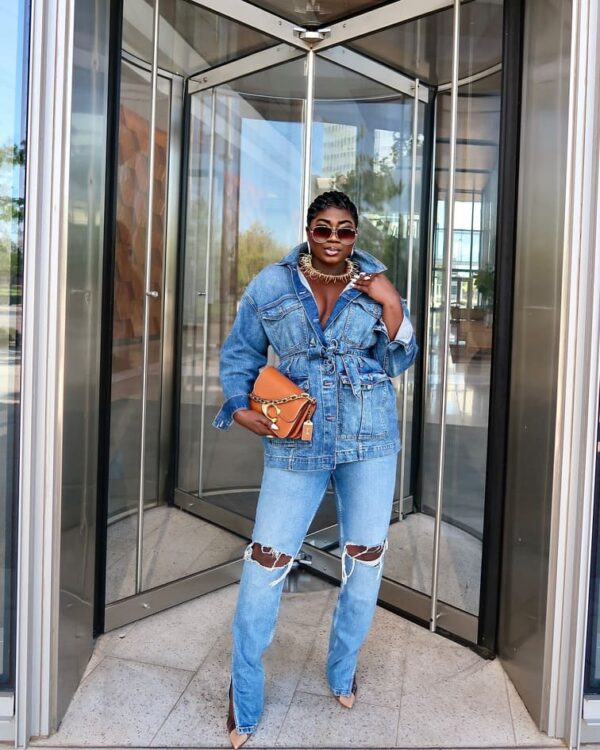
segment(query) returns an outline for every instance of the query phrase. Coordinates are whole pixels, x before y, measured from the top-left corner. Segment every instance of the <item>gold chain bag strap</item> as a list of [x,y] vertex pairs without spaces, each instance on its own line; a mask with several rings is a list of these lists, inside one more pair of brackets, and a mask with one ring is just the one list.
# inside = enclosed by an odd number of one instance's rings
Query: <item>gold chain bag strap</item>
[[253,386],[253,390],[249,395],[251,409],[261,413],[279,428],[273,435],[280,438],[294,438],[310,441],[312,437],[313,425],[311,418],[316,408],[317,403],[315,398],[306,393],[276,368],[271,366],[266,366],[260,373]]

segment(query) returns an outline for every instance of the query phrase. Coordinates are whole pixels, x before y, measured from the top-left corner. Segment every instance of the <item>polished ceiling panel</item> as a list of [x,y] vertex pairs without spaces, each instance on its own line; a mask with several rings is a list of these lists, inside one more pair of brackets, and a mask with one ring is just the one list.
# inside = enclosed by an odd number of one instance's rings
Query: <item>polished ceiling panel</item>
[[[452,60],[453,9],[451,8],[375,33],[350,43],[350,47],[411,76],[418,77],[431,85],[439,85],[451,81]],[[492,67],[502,61],[502,48],[503,3],[499,0],[476,0],[461,5],[461,25],[459,59],[459,79]]]
[[[161,3],[159,34],[159,68],[186,76],[276,45],[277,40],[248,27],[214,13],[186,0],[172,0],[167,3]],[[149,64],[152,59],[153,0],[125,0],[123,14],[123,49]]]
[[[354,71],[317,56],[315,76],[315,101],[351,101],[380,100],[403,97],[399,93]],[[263,96],[272,99],[295,99],[306,100],[306,83],[305,59],[300,59],[274,67],[241,78],[227,85],[233,90],[244,95]]]
[[306,83],[304,58],[299,59],[260,71],[240,78],[227,84],[223,87],[243,96],[265,97],[273,101],[277,100],[286,101],[295,99],[304,101],[306,94]]
[[302,26],[311,26],[332,23],[385,4],[390,0],[263,0],[253,0],[252,4]]
[[315,99],[320,100],[379,100],[402,97],[398,92],[360,74],[360,70],[355,71],[321,58],[317,54],[315,76]]

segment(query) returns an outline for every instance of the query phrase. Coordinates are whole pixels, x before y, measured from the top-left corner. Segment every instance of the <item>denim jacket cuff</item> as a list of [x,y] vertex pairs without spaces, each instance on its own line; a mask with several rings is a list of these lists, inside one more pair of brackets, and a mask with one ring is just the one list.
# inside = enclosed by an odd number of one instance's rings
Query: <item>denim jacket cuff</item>
[[396,338],[388,342],[386,347],[386,351],[391,353],[395,351],[398,347],[402,347],[406,353],[411,353],[416,343],[414,333],[408,341],[398,338]]
[[214,427],[223,430],[227,430],[232,424],[234,412],[240,409],[249,409],[249,399],[247,394],[238,394],[240,395],[235,395],[226,400],[217,414],[212,423]]

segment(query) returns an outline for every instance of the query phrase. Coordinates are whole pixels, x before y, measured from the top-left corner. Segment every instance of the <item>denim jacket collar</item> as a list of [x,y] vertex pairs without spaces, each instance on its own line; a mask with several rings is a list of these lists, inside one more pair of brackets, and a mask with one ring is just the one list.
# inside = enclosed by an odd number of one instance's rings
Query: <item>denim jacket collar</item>
[[[375,257],[362,249],[355,247],[353,257],[359,264],[361,270],[370,273],[378,273],[387,270],[387,267]],[[276,265],[286,265],[295,267],[298,263],[299,255],[308,251],[308,245],[306,241],[296,246],[285,256]]]

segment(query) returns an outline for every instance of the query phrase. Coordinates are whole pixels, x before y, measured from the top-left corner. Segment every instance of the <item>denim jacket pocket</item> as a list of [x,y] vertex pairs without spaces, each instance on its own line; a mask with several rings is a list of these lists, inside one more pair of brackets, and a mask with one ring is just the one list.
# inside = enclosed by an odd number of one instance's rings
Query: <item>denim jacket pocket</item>
[[306,317],[302,304],[295,295],[282,298],[258,311],[261,318],[265,332],[274,349],[280,356],[289,355],[297,351],[304,351],[308,345],[308,327]]
[[343,439],[380,438],[389,437],[391,420],[395,419],[395,413],[394,393],[390,378],[385,373],[373,372],[371,373],[360,373],[360,394],[354,395],[350,380],[346,375],[340,375],[340,385],[338,391],[338,436]]
[[364,295],[362,295],[353,300],[347,307],[347,313],[342,336],[344,341],[350,346],[360,348],[369,348],[375,344],[375,329],[378,321],[382,313],[382,306]]

